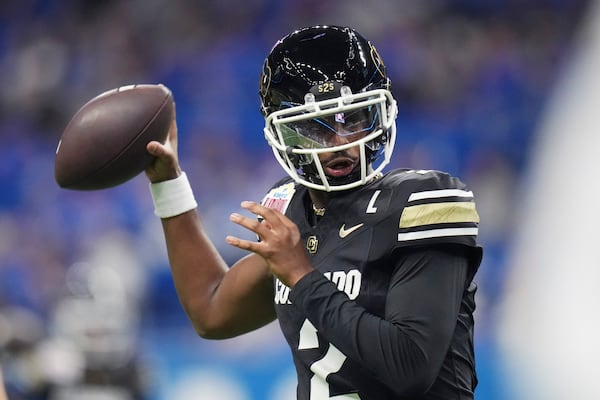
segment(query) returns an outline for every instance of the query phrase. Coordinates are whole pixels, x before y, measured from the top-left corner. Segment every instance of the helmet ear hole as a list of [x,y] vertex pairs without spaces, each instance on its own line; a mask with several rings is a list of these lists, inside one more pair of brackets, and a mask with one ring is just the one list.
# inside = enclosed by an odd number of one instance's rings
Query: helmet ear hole
[[[387,141],[387,139],[385,139],[385,135],[382,135],[377,138],[367,143],[366,144],[367,149],[369,150],[371,154],[375,154],[380,148],[384,146]],[[372,161],[372,156],[371,159]]]

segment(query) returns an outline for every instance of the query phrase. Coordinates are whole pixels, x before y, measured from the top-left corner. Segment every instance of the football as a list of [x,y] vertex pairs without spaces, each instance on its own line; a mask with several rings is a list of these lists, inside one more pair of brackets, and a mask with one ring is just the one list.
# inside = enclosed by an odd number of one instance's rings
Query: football
[[61,188],[77,190],[97,190],[117,186],[131,179],[142,172],[154,159],[146,150],[146,145],[151,141],[165,142],[175,110],[172,92],[163,84],[135,84],[110,90],[100,94],[87,102],[76,112],[63,131],[56,150],[54,175],[57,183]]

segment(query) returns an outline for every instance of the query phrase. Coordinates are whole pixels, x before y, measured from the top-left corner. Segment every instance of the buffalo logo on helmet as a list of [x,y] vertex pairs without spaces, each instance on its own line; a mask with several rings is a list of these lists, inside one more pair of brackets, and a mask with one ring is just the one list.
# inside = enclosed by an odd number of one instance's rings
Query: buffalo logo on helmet
[[376,48],[370,43],[369,42],[370,48],[370,55],[375,66],[377,70],[381,75],[384,78],[386,78],[385,67],[384,61],[383,60]]

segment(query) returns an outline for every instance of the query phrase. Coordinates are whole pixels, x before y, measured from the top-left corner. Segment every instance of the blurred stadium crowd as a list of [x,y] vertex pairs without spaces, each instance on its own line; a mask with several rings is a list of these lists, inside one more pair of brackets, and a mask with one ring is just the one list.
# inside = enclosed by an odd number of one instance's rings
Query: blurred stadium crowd
[[445,170],[462,177],[475,192],[482,221],[479,235],[486,252],[479,276],[477,349],[480,377],[479,399],[510,399],[494,351],[495,306],[503,294],[503,277],[508,267],[505,257],[514,225],[513,210],[519,206],[519,193],[538,116],[572,49],[572,40],[588,3],[583,0],[458,0],[454,1],[274,0],[132,0],[128,1],[58,0],[19,0],[0,3],[0,214],[0,360],[10,399],[62,400],[77,399],[280,399],[293,382],[291,360],[275,326],[239,339],[216,343],[196,339],[181,310],[171,281],[159,222],[153,213],[146,180],[141,176],[117,188],[96,192],[74,192],[58,189],[53,178],[53,156],[61,131],[75,111],[87,100],[105,90],[131,83],[163,83],[174,91],[179,122],[181,158],[196,191],[203,217],[215,242],[230,262],[241,254],[222,240],[228,232],[244,236],[226,218],[245,199],[260,199],[272,182],[283,175],[263,139],[257,92],[258,76],[264,58],[275,40],[297,27],[322,23],[351,25],[373,41],[386,61],[399,105],[398,136],[393,166]]

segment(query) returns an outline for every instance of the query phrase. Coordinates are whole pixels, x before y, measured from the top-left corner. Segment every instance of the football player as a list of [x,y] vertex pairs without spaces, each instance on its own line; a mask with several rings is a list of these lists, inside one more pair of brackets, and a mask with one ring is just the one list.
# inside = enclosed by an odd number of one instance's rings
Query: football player
[[146,149],[157,158],[147,170],[156,215],[161,217],[174,281],[183,306],[200,337],[227,338],[249,332],[277,319],[290,347],[297,372],[297,398],[305,400],[472,399],[477,382],[473,349],[475,276],[482,257],[476,240],[479,220],[472,194],[459,179],[437,171],[399,169],[384,173],[394,146],[397,109],[384,63],[372,43],[349,27],[315,26],[294,31],[277,42],[265,60],[260,81],[261,110],[265,117],[264,135],[288,177],[274,184],[260,203],[245,200],[240,206],[249,213],[232,213],[229,219],[257,235],[256,241],[227,236],[227,242],[250,253],[229,268],[212,245],[199,218],[193,193],[177,158],[175,121],[165,145],[151,141]]

